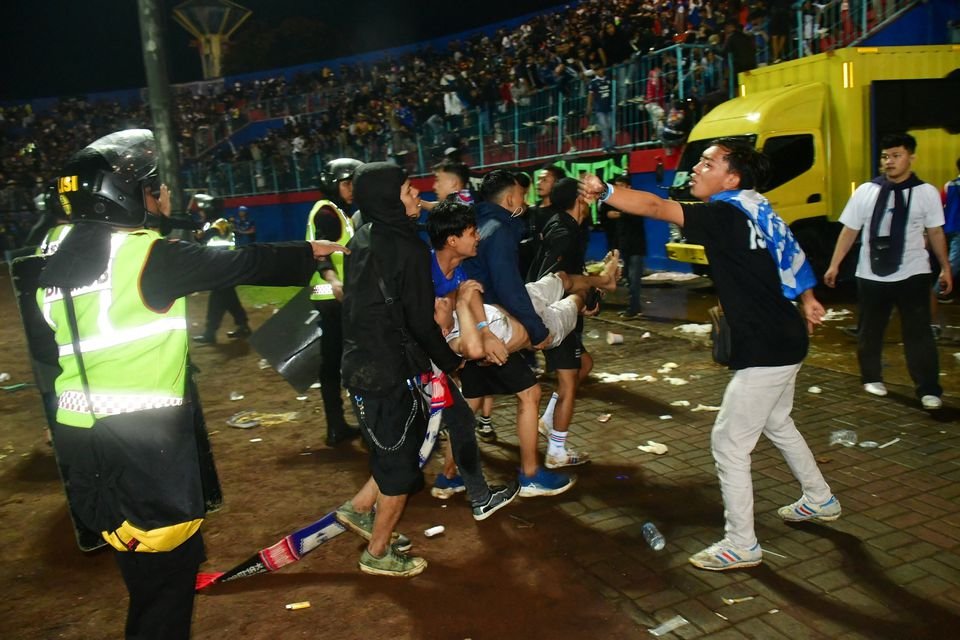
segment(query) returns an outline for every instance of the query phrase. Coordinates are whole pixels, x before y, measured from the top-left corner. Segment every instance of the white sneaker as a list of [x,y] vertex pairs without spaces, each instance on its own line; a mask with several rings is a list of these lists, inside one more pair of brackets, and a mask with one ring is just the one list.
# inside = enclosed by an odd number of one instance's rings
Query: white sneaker
[[688,562],[701,569],[716,571],[732,569],[753,567],[762,563],[762,550],[758,542],[751,549],[743,549],[733,546],[728,540],[724,539],[691,556]]
[[888,392],[885,386],[882,382],[871,382],[863,385],[864,390],[868,393],[873,395],[880,396],[886,396]]
[[921,403],[923,408],[929,410],[934,410],[942,408],[942,401],[940,397],[932,395],[926,395],[921,398]]
[[552,427],[547,424],[542,418],[538,422],[538,431],[541,436],[549,441],[550,432]]
[[585,452],[577,452],[566,448],[562,453],[555,455],[548,452],[545,457],[545,466],[549,469],[555,469],[564,467],[577,466],[590,462],[589,454]]

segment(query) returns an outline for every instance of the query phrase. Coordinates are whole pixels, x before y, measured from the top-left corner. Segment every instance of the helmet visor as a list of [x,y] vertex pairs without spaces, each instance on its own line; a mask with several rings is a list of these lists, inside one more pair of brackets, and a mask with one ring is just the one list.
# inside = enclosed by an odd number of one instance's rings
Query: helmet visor
[[152,191],[159,192],[159,181],[157,169],[157,156],[155,140],[152,131],[144,129],[131,129],[113,133],[101,138],[90,144],[87,148],[100,154],[112,168],[116,177],[128,184],[142,183]]

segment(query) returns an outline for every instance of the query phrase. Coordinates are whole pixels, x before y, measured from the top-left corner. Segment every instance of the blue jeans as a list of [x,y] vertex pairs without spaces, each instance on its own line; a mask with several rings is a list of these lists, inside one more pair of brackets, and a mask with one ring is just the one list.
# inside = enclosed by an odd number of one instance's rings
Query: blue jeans
[[612,150],[614,145],[613,141],[612,120],[610,112],[595,112],[596,120],[601,133],[601,142],[603,150]]
[[644,271],[643,255],[629,255],[626,259],[627,278],[629,281],[629,299],[627,312],[633,314],[642,312],[641,303],[641,293],[642,279]]

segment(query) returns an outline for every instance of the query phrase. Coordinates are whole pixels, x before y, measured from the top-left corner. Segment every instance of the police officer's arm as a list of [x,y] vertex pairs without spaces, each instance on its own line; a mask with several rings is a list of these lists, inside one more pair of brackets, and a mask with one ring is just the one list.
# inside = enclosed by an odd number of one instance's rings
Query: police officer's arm
[[581,194],[589,200],[594,200],[603,196],[609,188],[612,192],[603,202],[618,209],[621,213],[649,217],[666,221],[682,227],[684,223],[683,209],[678,202],[661,198],[653,194],[641,190],[627,189],[616,189],[611,185],[605,184],[596,175],[588,174],[581,179]]
[[340,246],[327,243],[294,242],[286,243],[255,244],[233,251],[220,251],[181,241],[161,240],[154,243],[141,275],[141,292],[146,303],[153,308],[163,309],[176,299],[195,292],[229,287],[241,284],[251,284],[277,286],[307,285],[315,269],[315,257],[327,254],[331,248]]

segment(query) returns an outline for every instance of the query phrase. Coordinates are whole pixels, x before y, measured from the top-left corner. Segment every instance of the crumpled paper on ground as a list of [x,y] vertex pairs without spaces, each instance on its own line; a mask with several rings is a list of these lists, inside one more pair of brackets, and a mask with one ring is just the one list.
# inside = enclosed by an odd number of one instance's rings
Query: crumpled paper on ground
[[668,447],[662,443],[658,443],[654,441],[647,441],[646,445],[639,445],[637,448],[642,451],[658,455],[662,455],[668,452]]

